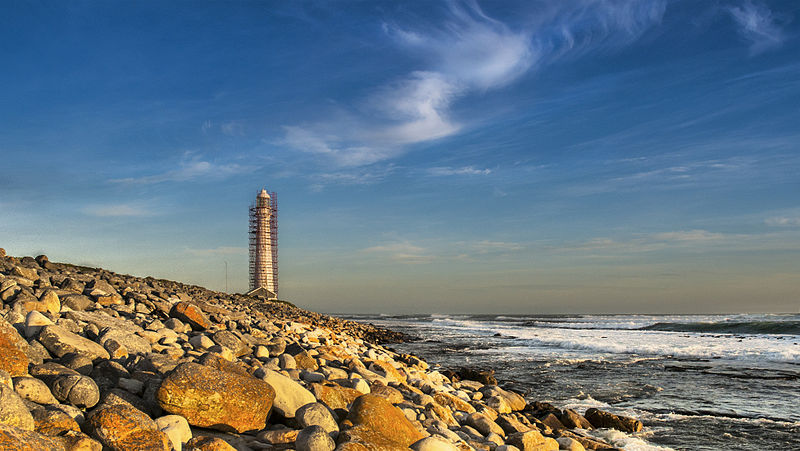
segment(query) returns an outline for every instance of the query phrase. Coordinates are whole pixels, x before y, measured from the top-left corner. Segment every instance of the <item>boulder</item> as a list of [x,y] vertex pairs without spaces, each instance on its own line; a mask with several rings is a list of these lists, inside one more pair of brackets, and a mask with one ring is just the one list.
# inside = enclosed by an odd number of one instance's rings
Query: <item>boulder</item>
[[558,418],[563,425],[568,428],[572,429],[576,428],[589,429],[593,428],[592,424],[583,416],[571,409],[564,409],[558,416]]
[[402,447],[407,447],[425,437],[405,416],[401,410],[380,396],[367,394],[361,396],[354,401],[347,418],[353,424],[353,428],[342,432],[344,440],[359,443],[370,449],[382,449]]
[[6,424],[0,423],[0,449],[4,450],[27,451],[39,451],[43,450],[54,451],[66,450],[63,444],[59,439],[48,437],[35,431],[23,429]]
[[97,340],[102,345],[108,349],[107,341],[113,340],[124,347],[130,355],[140,354],[145,355],[151,352],[151,346],[148,340],[140,336],[121,330],[113,328],[109,328],[103,332]]
[[212,340],[217,344],[231,350],[237,358],[238,357],[251,353],[251,349],[247,344],[241,340],[233,333],[227,330],[223,330],[214,333],[212,336]]
[[29,346],[26,341],[11,324],[0,316],[0,370],[7,372],[12,376],[21,376],[27,374],[29,361],[27,354]]
[[354,389],[337,385],[325,385],[318,383],[312,383],[311,388],[313,394],[317,399],[325,404],[332,409],[347,409],[350,404],[357,398],[363,394],[359,391]]
[[194,330],[204,330],[211,327],[211,323],[199,307],[188,302],[182,301],[175,304],[170,311],[170,316],[178,319],[189,324]]
[[276,396],[276,392],[271,385],[253,377],[222,371],[206,366],[194,363],[183,363],[176,367],[162,382],[156,394],[159,405],[164,411],[185,417],[191,425],[227,431],[243,432],[263,429]]
[[62,307],[67,307],[72,310],[77,311],[82,311],[86,309],[94,303],[89,297],[81,294],[69,294],[62,297],[61,300]]
[[493,433],[503,436],[505,433],[501,427],[485,414],[476,412],[468,416],[466,423],[477,430],[484,436]]
[[638,432],[642,430],[643,426],[640,421],[630,417],[622,416],[617,415],[594,408],[590,408],[585,412],[585,417],[595,428],[611,428],[630,433]]
[[56,436],[68,431],[82,432],[81,431],[77,421],[61,410],[41,408],[33,410],[32,414],[35,424],[35,430],[40,433],[50,436]]
[[159,430],[155,422],[145,413],[127,404],[118,404],[105,406],[96,409],[88,420],[88,424],[93,436],[99,440],[104,446],[112,450],[126,451],[141,450],[156,450],[171,451],[170,441],[166,434]]
[[456,410],[465,412],[469,414],[477,412],[476,410],[472,405],[456,396],[443,392],[438,392],[433,395],[434,400],[438,403],[443,406],[449,407],[451,410],[456,411]]
[[32,431],[35,427],[34,419],[22,399],[13,389],[3,384],[0,384],[0,424],[8,425],[19,428],[23,430]]
[[532,430],[527,432],[522,432],[513,434],[507,437],[507,443],[516,447],[522,451],[557,451],[559,448],[559,444],[553,439],[548,437],[544,437],[541,433],[536,430]]
[[155,419],[156,426],[169,437],[175,451],[181,451],[183,444],[189,441],[192,437],[192,433],[188,421],[183,417],[179,415],[167,415]]
[[295,443],[295,449],[298,451],[333,451],[336,447],[335,443],[328,433],[323,427],[314,425],[305,428],[298,433]]
[[451,443],[439,437],[434,436],[430,436],[417,441],[408,447],[415,451],[457,451],[460,449]]
[[273,407],[278,413],[287,418],[294,418],[297,410],[301,407],[307,404],[316,402],[314,395],[298,383],[282,374],[268,369],[264,369],[264,375],[260,378],[274,388],[275,398]]
[[199,436],[193,438],[186,443],[184,447],[184,451],[236,451],[236,449],[225,441],[217,437],[203,436]]
[[40,332],[43,327],[54,324],[50,319],[41,313],[37,311],[32,311],[27,314],[25,321],[25,335],[29,338],[33,337]]
[[31,377],[15,377],[13,381],[14,383],[14,389],[21,398],[35,403],[44,405],[51,404],[57,404],[57,401],[46,384],[42,380]]
[[285,428],[281,428],[277,429],[271,429],[263,431],[258,434],[258,440],[266,442],[274,445],[283,444],[289,444],[294,443],[300,430]]
[[300,427],[306,428],[310,426],[320,426],[329,434],[334,438],[339,434],[339,428],[335,418],[327,406],[321,403],[315,402],[303,406],[295,411],[295,417]]
[[93,360],[110,358],[108,352],[99,344],[71,332],[58,325],[50,325],[43,328],[39,336],[39,341],[53,354],[58,357],[71,353],[81,354],[88,357]]
[[99,402],[100,396],[99,388],[93,379],[87,376],[81,375],[62,375],[55,378],[51,386],[52,393],[58,401],[67,402],[77,407],[84,408],[90,408],[94,406]]

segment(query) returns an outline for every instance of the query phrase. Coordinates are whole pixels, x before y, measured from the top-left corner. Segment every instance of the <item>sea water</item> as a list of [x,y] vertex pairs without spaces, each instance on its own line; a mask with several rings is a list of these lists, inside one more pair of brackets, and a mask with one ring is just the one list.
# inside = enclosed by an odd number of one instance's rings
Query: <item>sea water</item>
[[800,315],[740,314],[736,315],[445,315],[353,316],[349,318],[408,333],[419,340],[391,346],[398,351],[413,353],[445,368],[471,367],[496,369],[496,377],[516,390],[526,393],[529,400],[548,401],[561,408],[572,408],[582,413],[590,406],[640,419],[645,425],[644,432],[631,435],[609,430],[595,432],[598,436],[625,450],[672,449],[712,450],[800,450]]

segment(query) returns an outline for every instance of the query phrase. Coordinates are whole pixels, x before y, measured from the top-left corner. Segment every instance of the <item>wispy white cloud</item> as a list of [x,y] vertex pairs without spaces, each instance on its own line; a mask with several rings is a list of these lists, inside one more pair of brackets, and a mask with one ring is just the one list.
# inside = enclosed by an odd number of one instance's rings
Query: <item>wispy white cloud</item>
[[153,211],[143,206],[134,204],[107,204],[91,205],[82,209],[83,213],[91,216],[102,217],[142,217],[151,216],[155,214]]
[[436,167],[427,169],[429,174],[435,176],[446,176],[469,175],[467,176],[476,175],[488,175],[492,173],[492,170],[487,168],[483,169],[479,169],[472,166],[465,166],[456,168],[452,167]]
[[236,255],[234,256],[245,255],[249,252],[246,247],[239,247],[221,246],[216,248],[198,249],[189,248],[185,249],[186,253],[194,256],[201,257]]
[[204,160],[196,156],[188,151],[177,164],[177,168],[157,174],[138,177],[132,177],[110,180],[114,183],[135,184],[154,184],[166,182],[183,182],[201,179],[220,180],[234,175],[252,171],[254,168],[237,164],[219,164]]
[[800,226],[800,217],[793,217],[780,216],[776,217],[772,217],[765,220],[765,222],[768,226],[779,227],[793,227]]
[[382,25],[384,32],[402,48],[420,58],[427,66],[421,70],[416,70],[374,89],[353,109],[342,107],[321,121],[285,126],[282,144],[294,149],[315,154],[340,167],[351,167],[367,165],[395,157],[406,151],[409,145],[445,138],[458,133],[466,127],[454,115],[454,104],[472,94],[481,94],[510,84],[535,67],[571,52],[583,52],[599,46],[609,47],[623,45],[637,38],[647,29],[661,20],[667,0],[634,0],[562,2],[546,3],[536,23],[529,23],[516,29],[487,15],[475,1],[447,2],[446,15],[437,26],[403,25],[388,21]]
[[423,264],[433,262],[436,257],[428,253],[425,248],[406,242],[395,242],[369,247],[361,250],[362,253],[377,254],[385,257],[394,262],[405,264]]
[[739,6],[728,7],[728,11],[738,26],[738,31],[741,36],[750,43],[750,50],[751,54],[757,54],[779,46],[783,43],[786,38],[784,31],[776,22],[771,10],[765,5],[747,0]]

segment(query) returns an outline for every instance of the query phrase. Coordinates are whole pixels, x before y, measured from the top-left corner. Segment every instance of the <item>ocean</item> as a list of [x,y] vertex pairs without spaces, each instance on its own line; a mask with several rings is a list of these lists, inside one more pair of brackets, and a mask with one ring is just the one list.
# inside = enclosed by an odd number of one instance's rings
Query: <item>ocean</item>
[[633,435],[610,431],[598,432],[598,436],[625,450],[800,450],[800,314],[674,315],[433,315],[337,315],[410,334],[418,340],[390,346],[395,350],[418,355],[430,363],[447,368],[470,367],[495,369],[497,378],[533,400],[550,402],[561,408],[572,408],[582,413],[590,406],[640,419],[645,424],[644,432]]

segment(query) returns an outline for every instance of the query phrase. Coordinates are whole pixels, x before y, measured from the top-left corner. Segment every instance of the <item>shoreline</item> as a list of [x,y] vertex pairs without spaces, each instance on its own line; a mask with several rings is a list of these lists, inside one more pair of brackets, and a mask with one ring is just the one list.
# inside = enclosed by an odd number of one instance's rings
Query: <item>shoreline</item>
[[45,257],[6,257],[0,249],[0,296],[4,305],[0,318],[0,447],[29,446],[66,450],[89,449],[216,449],[381,450],[386,449],[520,451],[567,449],[615,449],[587,431],[600,427],[632,433],[643,429],[640,421],[593,409],[581,413],[532,400],[498,386],[492,371],[461,368],[435,371],[420,357],[398,353],[383,345],[411,338],[404,333],[308,311],[284,302],[269,302],[160,279],[132,277],[100,269],[51,262]]

